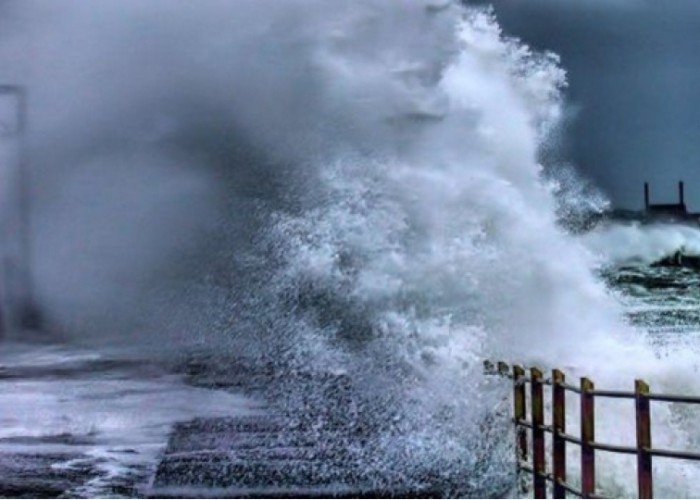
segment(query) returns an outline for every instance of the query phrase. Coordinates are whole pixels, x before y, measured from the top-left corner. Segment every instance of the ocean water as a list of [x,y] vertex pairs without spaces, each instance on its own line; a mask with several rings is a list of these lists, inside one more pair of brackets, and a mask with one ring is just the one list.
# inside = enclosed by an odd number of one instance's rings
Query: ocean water
[[600,273],[611,290],[617,293],[630,323],[638,327],[656,342],[672,342],[672,338],[687,339],[690,347],[693,336],[699,329],[700,274],[692,267],[672,267],[655,265],[658,261],[679,251],[691,256],[700,254],[700,227],[673,223],[644,225],[633,223],[619,224],[613,223],[595,229],[582,237],[587,245],[601,256]]

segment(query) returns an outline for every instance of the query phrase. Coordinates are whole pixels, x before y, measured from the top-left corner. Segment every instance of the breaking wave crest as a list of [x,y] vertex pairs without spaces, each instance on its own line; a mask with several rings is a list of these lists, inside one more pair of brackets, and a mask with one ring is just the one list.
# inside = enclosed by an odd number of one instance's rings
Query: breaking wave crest
[[681,224],[659,224],[644,225],[632,223],[626,224],[611,223],[601,226],[582,237],[584,244],[601,257],[603,263],[624,264],[651,264],[682,250],[687,255],[700,255],[700,230],[689,225]]

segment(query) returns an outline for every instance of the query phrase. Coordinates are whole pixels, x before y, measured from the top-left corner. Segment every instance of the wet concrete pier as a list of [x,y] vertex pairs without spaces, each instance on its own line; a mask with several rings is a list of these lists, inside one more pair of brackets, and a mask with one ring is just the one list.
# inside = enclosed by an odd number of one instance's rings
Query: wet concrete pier
[[[281,408],[266,404],[262,388],[272,374],[229,365],[219,373],[194,365],[178,373],[136,362],[87,356],[67,357],[62,353],[55,362],[45,354],[32,352],[28,361],[0,367],[0,426],[0,498],[147,497],[281,498],[442,497],[441,490],[429,482],[408,484],[399,471],[376,470],[366,465],[366,431],[345,421],[316,418],[323,408],[309,405],[306,415],[285,415]],[[342,377],[323,377],[318,388],[335,393],[337,404],[344,399],[337,392],[352,390]]]
[[352,448],[337,449],[338,436],[287,428],[283,420],[273,418],[242,417],[216,420],[197,420],[176,426],[164,456],[157,469],[149,496],[161,497],[287,498],[352,498],[439,497],[439,492],[426,488],[409,490],[399,484],[389,485],[380,474],[374,477],[352,462]]

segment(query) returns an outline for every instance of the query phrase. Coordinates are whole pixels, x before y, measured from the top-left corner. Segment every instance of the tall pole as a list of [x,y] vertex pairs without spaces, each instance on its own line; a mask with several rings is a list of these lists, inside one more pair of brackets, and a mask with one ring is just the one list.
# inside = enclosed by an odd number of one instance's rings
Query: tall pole
[[649,210],[650,202],[650,196],[649,183],[645,181],[644,186],[644,192],[645,210],[647,211]]
[[4,136],[14,138],[16,153],[16,190],[17,209],[16,218],[16,231],[13,236],[17,238],[15,246],[17,255],[8,257],[12,268],[5,270],[13,275],[8,280],[6,275],[5,292],[17,298],[11,305],[14,311],[8,311],[10,326],[22,329],[38,329],[40,325],[40,316],[35,302],[32,271],[33,252],[32,243],[30,179],[25,154],[25,143],[27,128],[27,94],[24,87],[17,85],[0,85],[0,97],[14,101],[14,116],[4,128]]

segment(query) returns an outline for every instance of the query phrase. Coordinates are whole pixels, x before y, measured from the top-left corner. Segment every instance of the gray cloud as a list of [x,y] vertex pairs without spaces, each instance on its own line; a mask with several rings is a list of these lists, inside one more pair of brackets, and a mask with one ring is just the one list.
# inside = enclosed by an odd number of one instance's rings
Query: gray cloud
[[700,51],[700,3],[692,0],[661,2],[646,0],[613,1],[593,0],[570,2],[555,0],[493,0],[496,13],[506,33],[518,37],[535,48],[559,53],[569,76],[568,99],[579,111],[570,126],[567,142],[568,154],[589,177],[609,194],[616,205],[633,208],[642,206],[642,181],[650,180],[659,199],[674,199],[676,182],[681,177],[687,181],[688,199],[692,209],[700,210],[700,95],[700,66],[697,62]]

